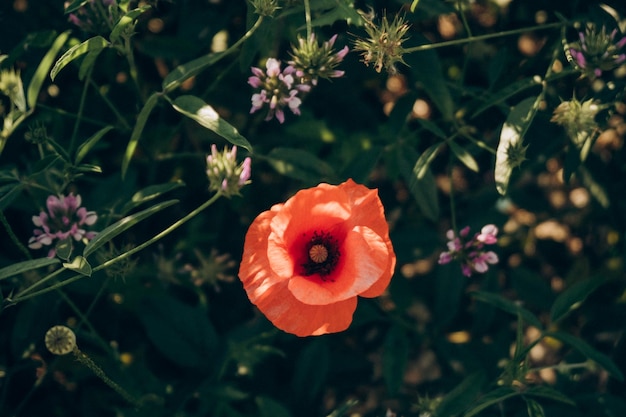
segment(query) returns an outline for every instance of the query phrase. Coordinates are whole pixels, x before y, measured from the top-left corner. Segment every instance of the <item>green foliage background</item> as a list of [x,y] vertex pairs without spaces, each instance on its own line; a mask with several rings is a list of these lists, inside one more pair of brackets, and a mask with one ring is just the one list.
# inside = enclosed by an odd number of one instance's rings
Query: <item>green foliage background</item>
[[[606,72],[607,83],[599,87],[568,64],[562,43],[577,40],[574,22],[596,22],[624,30],[626,7],[620,1],[605,2],[619,16],[617,20],[595,1],[451,1],[437,0],[403,1],[311,0],[312,25],[321,40],[338,33],[337,46],[350,45],[365,34],[357,9],[404,16],[410,26],[404,59],[396,75],[375,72],[352,50],[341,65],[346,77],[321,82],[304,101],[299,118],[289,113],[284,124],[263,121],[265,114],[250,114],[249,68],[272,56],[287,62],[291,46],[305,30],[303,1],[285,0],[274,18],[265,18],[251,36],[244,35],[257,21],[252,5],[242,0],[172,0],[128,5],[129,12],[114,33],[86,34],[69,23],[61,5],[44,0],[14,1],[0,4],[0,69],[19,68],[29,104],[23,120],[3,139],[0,157],[0,208],[3,220],[0,287],[4,301],[0,315],[0,407],[1,416],[223,416],[300,417],[332,415],[397,416],[626,416],[625,358],[626,288],[626,173],[624,71]],[[379,299],[361,299],[350,328],[342,333],[303,339],[278,331],[250,304],[236,275],[246,229],[257,215],[301,189],[323,182],[338,183],[348,178],[378,189],[386,211],[399,264],[387,293]],[[85,247],[78,245],[61,260],[48,260],[45,253],[23,250],[33,230],[31,217],[41,211],[48,194],[79,193],[86,208],[97,211],[100,237]],[[437,265],[448,228],[471,225],[473,233],[489,222],[499,226],[498,265],[466,279],[457,264]],[[252,184],[243,188],[241,197],[211,201],[206,175],[206,157],[212,145],[238,144],[241,156],[253,157]],[[598,114],[589,153],[583,158],[562,127],[550,121],[555,107],[573,98],[610,104]],[[44,348],[44,333],[58,323],[74,328],[80,349],[138,403],[132,405],[72,356],[55,357]],[[526,149],[525,159],[517,169],[495,155],[505,125],[512,126]],[[207,208],[155,243],[109,266],[104,263],[134,249],[200,207]],[[210,55],[216,34],[226,35],[228,47],[243,42],[230,53]],[[418,119],[412,112],[417,99],[428,108],[428,117]],[[209,106],[219,113],[218,121],[203,118],[198,110]]]

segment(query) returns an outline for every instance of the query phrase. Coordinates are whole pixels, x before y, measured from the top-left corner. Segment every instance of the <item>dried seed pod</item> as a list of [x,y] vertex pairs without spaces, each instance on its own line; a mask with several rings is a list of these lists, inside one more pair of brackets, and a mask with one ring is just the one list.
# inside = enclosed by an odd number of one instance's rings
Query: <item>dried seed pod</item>
[[45,335],[45,345],[50,352],[56,355],[65,355],[72,352],[76,347],[76,337],[74,332],[69,328],[65,326],[57,325],[48,330]]

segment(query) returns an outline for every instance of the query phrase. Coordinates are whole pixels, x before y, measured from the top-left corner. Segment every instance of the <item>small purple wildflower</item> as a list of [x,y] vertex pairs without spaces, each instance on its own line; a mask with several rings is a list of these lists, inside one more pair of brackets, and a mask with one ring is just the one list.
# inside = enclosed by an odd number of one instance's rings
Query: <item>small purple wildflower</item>
[[471,239],[467,239],[470,229],[468,225],[460,231],[457,237],[452,229],[446,233],[448,251],[441,253],[439,258],[438,263],[443,265],[449,263],[454,260],[458,260],[461,264],[461,269],[464,276],[470,277],[473,272],[484,273],[488,270],[490,264],[497,264],[499,260],[495,252],[482,250],[485,245],[492,245],[497,243],[497,236],[498,230],[496,226],[492,224],[488,224],[483,227],[480,232],[475,234]]
[[[92,231],[87,231],[82,227],[94,225],[97,220],[97,214],[81,206],[82,202],[80,195],[74,196],[72,192],[68,195],[58,197],[51,194],[46,200],[47,212],[43,211],[38,215],[32,217],[32,221],[37,228],[34,229],[33,236],[29,239],[28,246],[32,249],[39,249],[43,247],[52,245],[56,239],[61,240],[71,237],[76,241],[93,239],[97,233]],[[48,253],[48,257],[52,257],[56,255],[56,251],[53,247]]]
[[218,191],[227,197],[240,194],[239,192],[242,187],[250,183],[251,171],[251,158],[247,156],[241,164],[237,164],[237,147],[234,145],[230,151],[226,146],[221,154],[219,153],[215,144],[211,145],[211,154],[207,156],[207,175],[209,179],[209,189],[213,191]]
[[603,72],[612,70],[626,61],[626,50],[623,49],[626,45],[626,37],[619,34],[620,38],[616,40],[618,36],[618,30],[614,29],[608,34],[604,26],[599,31],[594,24],[588,23],[585,28],[585,32],[578,32],[578,41],[569,44],[567,51],[569,55],[570,62],[578,69],[590,78],[596,78],[602,76]]
[[[89,0],[86,4],[74,12],[69,14],[68,19],[69,21],[87,33],[104,34],[110,32],[114,25],[121,15],[118,5],[117,0]],[[66,2],[66,6],[70,3]]]
[[266,62],[266,72],[259,68],[253,67],[251,69],[253,76],[249,77],[248,84],[255,88],[261,90],[257,93],[253,94],[251,99],[252,105],[250,112],[251,114],[266,107],[269,109],[265,120],[268,121],[275,117],[282,124],[285,119],[284,108],[288,107],[294,115],[300,115],[300,111],[299,107],[302,102],[301,98],[302,94],[310,91],[312,85],[297,83],[294,77],[297,69],[290,65],[281,71],[281,65],[280,61],[270,57]]

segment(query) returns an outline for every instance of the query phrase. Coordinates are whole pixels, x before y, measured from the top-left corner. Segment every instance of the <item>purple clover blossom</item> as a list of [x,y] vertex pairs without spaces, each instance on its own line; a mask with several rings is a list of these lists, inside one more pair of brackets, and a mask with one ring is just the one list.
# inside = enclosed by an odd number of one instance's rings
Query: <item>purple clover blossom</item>
[[590,23],[586,25],[585,30],[578,33],[578,41],[571,43],[567,51],[570,56],[570,62],[578,69],[591,78],[601,77],[604,71],[612,70],[626,61],[626,50],[623,49],[626,45],[626,35],[617,40],[618,30],[614,29],[608,34],[605,27],[598,31],[594,24]]
[[288,107],[293,114],[300,115],[301,95],[310,91],[311,85],[297,83],[294,77],[296,70],[291,64],[281,71],[281,65],[280,61],[270,57],[266,62],[266,71],[256,67],[251,68],[253,76],[249,77],[248,82],[253,88],[260,89],[258,93],[253,94],[251,99],[252,105],[250,114],[267,107],[268,111],[265,121],[270,121],[274,116],[282,124],[285,119],[284,108]]
[[237,146],[233,146],[230,151],[226,146],[221,153],[217,151],[217,147],[214,143],[211,147],[211,154],[207,156],[207,174],[209,181],[209,189],[213,191],[218,191],[227,197],[240,194],[239,192],[242,187],[250,183],[251,171],[251,158],[247,156],[241,164],[237,164]]
[[488,224],[483,227],[480,232],[475,234],[472,238],[468,240],[470,228],[467,226],[460,230],[458,237],[453,230],[449,230],[446,234],[448,251],[441,253],[438,262],[441,265],[450,263],[454,260],[458,260],[461,264],[461,269],[464,276],[470,277],[473,272],[484,273],[488,270],[489,266],[499,262],[496,252],[483,250],[485,245],[492,245],[497,243],[497,236],[498,230],[496,226],[492,224]]
[[[39,249],[43,247],[52,245],[56,239],[62,240],[71,237],[77,242],[84,239],[89,240],[95,238],[96,232],[91,231],[87,231],[82,227],[94,225],[97,220],[97,214],[81,206],[82,202],[80,195],[74,196],[72,192],[67,196],[62,196],[58,197],[53,195],[48,196],[46,203],[47,211],[42,211],[39,215],[31,217],[36,228],[28,242],[29,249]],[[56,252],[53,247],[48,253],[48,257],[54,257]]]

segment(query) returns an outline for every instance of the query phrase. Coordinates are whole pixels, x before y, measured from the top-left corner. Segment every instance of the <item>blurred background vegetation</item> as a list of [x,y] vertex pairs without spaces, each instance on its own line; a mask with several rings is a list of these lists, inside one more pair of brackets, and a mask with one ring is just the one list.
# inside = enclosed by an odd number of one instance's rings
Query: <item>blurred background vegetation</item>
[[[127,260],[56,290],[13,304],[10,298],[46,275],[45,267],[2,278],[0,289],[5,300],[0,319],[0,416],[259,416],[263,417],[354,416],[626,416],[626,341],[624,337],[626,318],[626,170],[624,86],[626,67],[618,65],[598,78],[584,76],[568,62],[564,45],[578,40],[575,22],[625,29],[626,6],[623,1],[420,0],[413,12],[409,0],[311,0],[312,23],[319,40],[338,34],[337,49],[366,36],[360,11],[403,17],[410,26],[403,48],[453,41],[449,45],[405,54],[395,74],[365,66],[358,52],[351,51],[340,65],[346,76],[320,83],[304,100],[299,117],[288,112],[285,123],[264,120],[264,114],[250,114],[250,66],[262,67],[269,56],[288,62],[290,48],[306,30],[302,0],[283,0],[279,8],[239,50],[184,81],[171,96],[194,95],[209,104],[253,146],[252,154],[240,146],[240,155],[253,157],[252,182],[238,198],[222,199],[170,235]],[[136,84],[123,52],[106,47],[86,74],[80,74],[83,56],[62,69],[53,81],[47,75],[37,97],[35,111],[8,137],[0,158],[0,205],[4,220],[0,268],[28,259],[9,233],[25,245],[32,232],[32,216],[39,213],[48,195],[74,191],[82,196],[84,206],[99,213],[96,231],[148,206],[144,201],[128,206],[136,192],[159,184],[156,203],[173,197],[180,201],[116,237],[94,254],[93,265],[132,249],[209,199],[205,158],[214,142],[221,148],[229,141],[159,101],[152,110],[123,176],[124,155],[143,106],[177,66],[235,44],[255,22],[254,7],[244,0],[157,0],[128,7],[151,6],[137,17],[130,46],[138,74]],[[246,229],[258,214],[302,189],[324,182],[337,183],[349,178],[379,190],[399,263],[387,293],[379,299],[361,299],[351,327],[343,333],[300,339],[275,329],[249,302],[236,275]],[[0,6],[0,68],[17,68],[26,86],[58,35],[70,31],[57,56],[99,33],[86,33],[70,23],[61,3],[44,0],[6,0]],[[464,278],[458,264],[437,265],[439,254],[446,249],[445,232],[455,224],[477,230],[489,222],[499,227],[498,262],[486,273]],[[503,125],[517,106],[535,105],[524,136],[525,160],[512,171],[505,196],[497,190],[494,178],[495,156]],[[594,116],[590,150],[582,162],[564,128],[550,120],[559,103],[575,98],[607,105]],[[81,351],[90,356],[112,380],[142,402],[134,407],[72,356],[54,356],[45,349],[44,333],[58,323],[74,328]],[[112,126],[79,165],[58,157],[59,148],[70,152],[105,126]],[[437,150],[419,180],[413,167],[436,144]],[[462,39],[494,34],[468,43]]]

